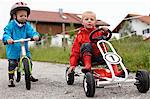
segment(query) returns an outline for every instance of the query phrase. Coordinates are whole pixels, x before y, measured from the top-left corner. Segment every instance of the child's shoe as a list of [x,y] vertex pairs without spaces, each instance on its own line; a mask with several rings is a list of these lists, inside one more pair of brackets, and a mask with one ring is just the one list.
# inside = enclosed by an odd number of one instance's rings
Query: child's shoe
[[85,52],[83,56],[83,61],[85,66],[84,69],[83,67],[81,71],[84,73],[90,72],[91,70],[91,54],[89,52]]
[[35,82],[39,81],[37,80],[39,79],[37,79],[32,76],[30,76],[30,81]]
[[10,80],[9,83],[8,87],[15,87],[14,81],[12,80]]

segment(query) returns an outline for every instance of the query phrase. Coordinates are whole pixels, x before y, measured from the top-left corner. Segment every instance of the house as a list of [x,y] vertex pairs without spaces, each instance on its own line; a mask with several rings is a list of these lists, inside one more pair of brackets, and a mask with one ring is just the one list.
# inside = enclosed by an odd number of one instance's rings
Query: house
[[[63,42],[63,37],[64,39],[63,35],[59,34],[58,34],[54,36],[52,36],[51,45],[52,46],[62,47],[63,45],[62,46]],[[67,39],[66,41],[65,39],[65,44],[72,45],[71,38],[70,40],[69,34],[68,36],[66,33],[65,38],[66,39]]]
[[121,37],[127,35],[133,35],[131,34],[142,35],[144,37],[145,35],[150,34],[150,16],[145,16],[134,14],[128,14],[116,27],[112,32],[115,33],[119,33]]
[[[49,34],[54,35],[58,33],[62,33],[63,31],[63,24],[64,26],[64,30],[66,31],[70,30],[70,25],[73,24],[75,29],[76,28],[77,28],[81,26],[80,18],[81,14],[65,13],[62,14],[60,11],[58,12],[43,11],[31,10],[31,13],[28,19],[37,31],[41,34],[46,33],[44,34]],[[95,25],[100,26],[108,26],[110,25],[100,20],[97,20],[97,24]]]
[[[60,36],[61,35],[68,35],[69,34],[65,32],[68,31],[76,29],[82,26],[80,19],[81,21],[81,14],[68,13],[64,12],[63,14],[62,10],[61,10],[57,12],[43,11],[31,10],[31,13],[28,19],[28,20],[37,31],[42,35],[47,34],[52,36],[52,39],[58,39],[58,37],[60,37],[59,39],[59,41],[61,37],[61,42],[60,40],[61,43],[63,39],[62,37],[65,37],[65,36]],[[101,20],[97,20],[96,26],[98,27],[99,26],[108,26],[110,25],[106,23]],[[66,36],[68,39],[70,37]],[[54,40],[54,41],[58,41],[58,40]],[[54,44],[52,45],[56,45],[58,44]],[[66,42],[67,44],[67,41]]]

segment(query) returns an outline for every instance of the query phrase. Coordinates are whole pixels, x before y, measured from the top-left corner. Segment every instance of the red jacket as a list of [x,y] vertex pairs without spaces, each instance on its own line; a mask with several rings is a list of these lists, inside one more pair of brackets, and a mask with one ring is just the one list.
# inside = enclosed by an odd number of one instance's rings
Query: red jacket
[[[73,43],[70,57],[70,66],[77,66],[78,64],[78,60],[80,56],[80,48],[82,44],[89,42],[91,42],[89,38],[90,33],[97,28],[93,28],[89,30],[88,30],[85,28],[81,27]],[[100,52],[96,44],[97,43],[92,43],[93,52],[94,56],[96,56],[100,54]],[[93,34],[93,37],[100,36],[104,35],[101,33],[103,32],[97,32],[97,34],[96,32],[94,36]]]

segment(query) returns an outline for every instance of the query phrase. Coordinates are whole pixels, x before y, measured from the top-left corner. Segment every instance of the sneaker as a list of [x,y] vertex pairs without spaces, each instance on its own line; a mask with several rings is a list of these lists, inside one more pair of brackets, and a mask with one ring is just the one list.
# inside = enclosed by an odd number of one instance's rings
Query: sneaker
[[35,82],[39,81],[37,80],[39,79],[37,79],[32,76],[30,76],[30,81]]
[[12,80],[10,80],[9,83],[8,87],[15,87],[14,81]]

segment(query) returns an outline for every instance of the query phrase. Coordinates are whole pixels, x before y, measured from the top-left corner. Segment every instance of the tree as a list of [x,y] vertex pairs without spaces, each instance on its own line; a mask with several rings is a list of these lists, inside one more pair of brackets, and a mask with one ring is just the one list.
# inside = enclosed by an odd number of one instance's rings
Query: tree
[[131,35],[132,31],[133,31],[132,28],[130,20],[126,21],[124,21],[124,25],[123,23],[122,28],[120,32],[122,37],[123,36]]
[[73,31],[75,28],[73,23],[70,23],[70,27],[69,31],[70,39],[73,39],[75,35],[75,31]]

